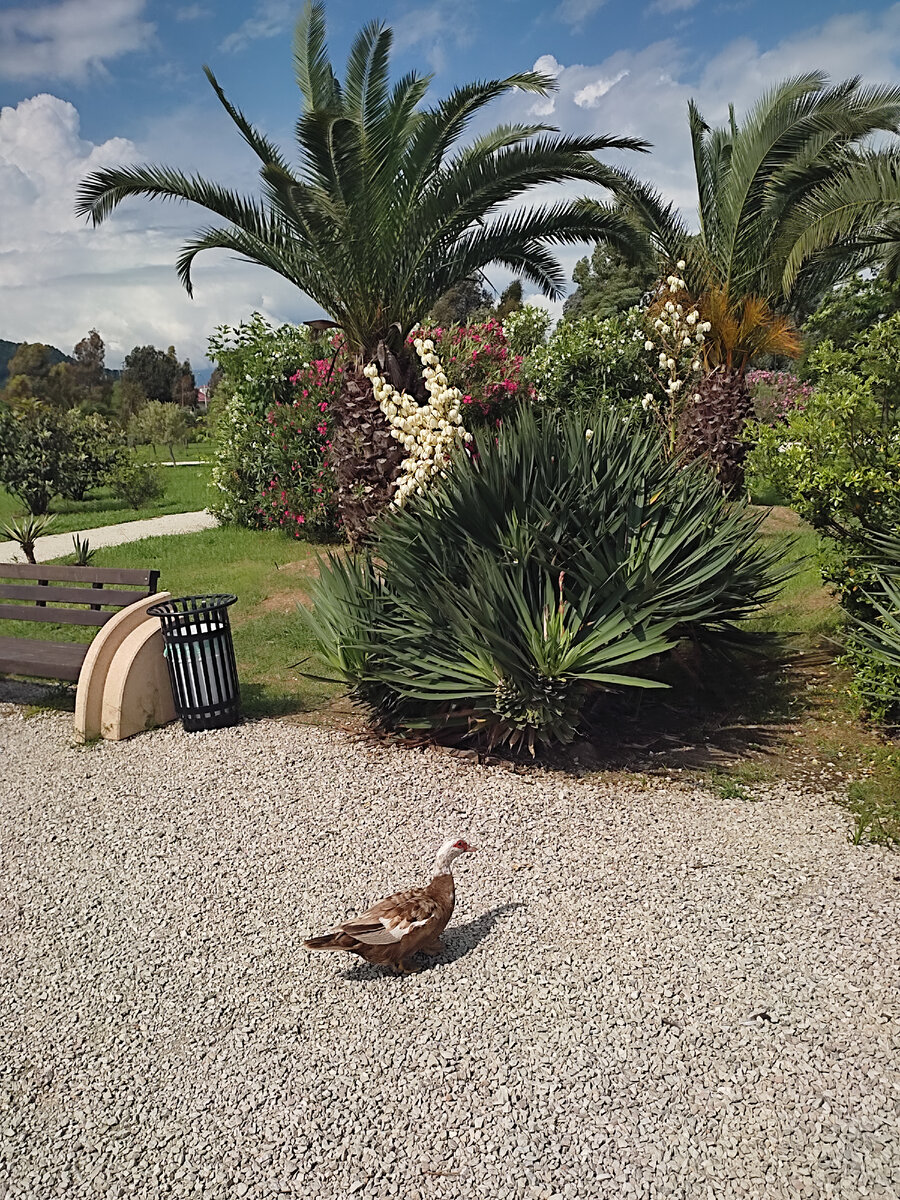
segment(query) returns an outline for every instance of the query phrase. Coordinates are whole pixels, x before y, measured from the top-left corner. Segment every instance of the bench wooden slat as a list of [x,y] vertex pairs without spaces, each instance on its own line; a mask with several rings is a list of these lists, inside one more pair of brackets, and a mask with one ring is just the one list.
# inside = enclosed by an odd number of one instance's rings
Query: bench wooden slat
[[59,603],[69,603],[125,607],[146,596],[146,590],[138,591],[128,591],[105,588],[94,585],[83,588],[13,584],[0,584],[0,598],[27,601],[45,601]]
[[157,569],[102,568],[38,564],[16,563],[12,564],[0,564],[0,579],[22,579],[90,583],[95,582],[141,588],[142,594],[155,593],[159,574]]
[[0,637],[0,672],[45,678],[53,678],[76,682],[89,647],[83,643],[58,643],[36,640],[5,637]]
[[[0,564],[0,600],[16,601],[0,605],[0,620],[47,623],[65,626],[102,626],[120,610],[156,592],[159,571],[155,569],[98,568],[44,564]],[[0,672],[77,681],[88,649],[88,643],[57,642],[27,638],[0,637]],[[51,607],[55,604],[71,604],[83,607]]]
[[114,611],[98,611],[41,607],[26,605],[0,605],[0,619],[31,621],[47,623],[78,625],[101,625],[115,615]]

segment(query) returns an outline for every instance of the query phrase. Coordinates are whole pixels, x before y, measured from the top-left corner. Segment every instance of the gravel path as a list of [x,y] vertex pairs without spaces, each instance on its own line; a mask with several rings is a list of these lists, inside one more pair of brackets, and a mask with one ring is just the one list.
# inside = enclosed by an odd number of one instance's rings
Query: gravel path
[[[89,539],[92,548],[113,546],[143,539],[147,537],[198,532],[218,526],[218,520],[205,510],[176,514],[138,520],[61,534],[48,535],[36,540],[35,557],[38,562],[46,562],[71,553],[75,534]],[[24,561],[19,543],[11,541],[0,542],[0,563]]]
[[[25,715],[9,705],[0,718],[0,820],[4,849],[0,918],[4,948],[0,979],[0,1195],[12,1198],[250,1197],[537,1200],[887,1198],[900,1196],[900,1012],[900,856],[848,845],[845,814],[825,800],[785,785],[756,790],[757,803],[722,800],[679,784],[485,768],[455,757],[362,744],[337,733],[270,721],[194,736],[170,726],[128,742],[72,747],[69,714]],[[481,849],[457,870],[459,900],[444,956],[414,976],[396,978],[346,956],[306,954],[301,940],[426,872],[437,845],[447,833],[469,836]]]

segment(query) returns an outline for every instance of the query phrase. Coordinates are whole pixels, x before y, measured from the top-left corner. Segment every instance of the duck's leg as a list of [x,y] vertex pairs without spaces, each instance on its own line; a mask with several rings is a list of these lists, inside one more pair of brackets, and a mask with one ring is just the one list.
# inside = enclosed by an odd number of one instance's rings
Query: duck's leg
[[395,974],[406,975],[418,973],[418,969],[408,965],[402,960],[392,964],[392,968]]

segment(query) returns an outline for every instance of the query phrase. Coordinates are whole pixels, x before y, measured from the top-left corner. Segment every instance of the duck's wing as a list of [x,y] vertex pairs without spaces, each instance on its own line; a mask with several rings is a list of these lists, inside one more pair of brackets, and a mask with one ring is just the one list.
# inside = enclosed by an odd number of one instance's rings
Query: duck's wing
[[411,933],[436,920],[440,914],[440,904],[423,888],[413,888],[395,894],[379,902],[365,912],[341,925],[340,930],[359,942],[369,945],[395,945]]

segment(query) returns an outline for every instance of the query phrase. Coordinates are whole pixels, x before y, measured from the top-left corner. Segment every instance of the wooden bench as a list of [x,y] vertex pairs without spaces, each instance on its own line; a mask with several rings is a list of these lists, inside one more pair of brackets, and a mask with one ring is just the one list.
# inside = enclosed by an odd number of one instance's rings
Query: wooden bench
[[[159,571],[149,570],[20,564],[0,564],[0,620],[9,620],[100,627],[120,610],[149,595],[155,594]],[[90,644],[0,636],[0,673],[77,681]]]

